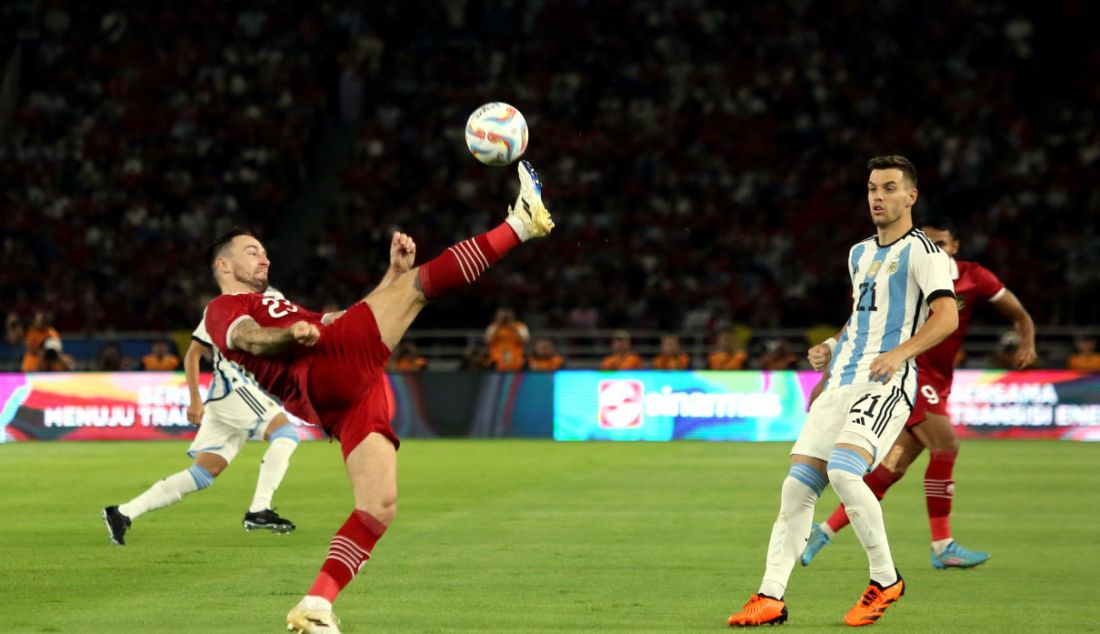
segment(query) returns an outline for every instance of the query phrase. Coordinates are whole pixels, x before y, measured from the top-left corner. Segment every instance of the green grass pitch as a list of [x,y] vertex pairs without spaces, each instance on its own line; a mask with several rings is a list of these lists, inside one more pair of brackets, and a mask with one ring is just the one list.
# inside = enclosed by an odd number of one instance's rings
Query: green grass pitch
[[[397,521],[376,549],[374,557],[335,605],[347,632],[720,632],[728,615],[757,589],[790,445],[786,443],[556,444],[549,441],[409,441],[399,453],[401,494]],[[1,509],[0,564],[5,632],[279,632],[285,627],[284,615],[307,589],[326,552],[329,539],[352,507],[337,446],[303,442],[275,502],[278,510],[298,523],[298,532],[287,536],[243,532],[240,521],[251,494],[263,445],[252,443],[212,488],[137,520],[124,547],[110,546],[99,513],[102,506],[127,500],[161,477],[186,467],[185,443],[31,443],[0,446]],[[1100,444],[1027,441],[965,441],[956,469],[955,535],[966,546],[993,551],[991,562],[973,571],[933,571],[928,562],[928,531],[921,488],[924,458],[883,503],[895,560],[908,582],[907,595],[873,628],[892,632],[1100,632],[1100,604],[1094,592],[1100,552]],[[866,559],[849,529],[807,569],[796,566],[787,594],[791,618],[782,631],[842,632],[844,615],[868,581]],[[823,519],[837,500],[830,490],[819,504],[817,518]]]

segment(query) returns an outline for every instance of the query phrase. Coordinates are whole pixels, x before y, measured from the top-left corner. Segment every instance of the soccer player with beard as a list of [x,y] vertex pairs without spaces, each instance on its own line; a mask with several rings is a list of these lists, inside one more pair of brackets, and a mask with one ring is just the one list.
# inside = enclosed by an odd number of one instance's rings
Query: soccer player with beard
[[386,392],[384,369],[390,354],[429,299],[473,283],[490,266],[523,241],[547,235],[554,225],[541,197],[541,184],[528,162],[519,164],[520,192],[505,221],[488,232],[460,242],[423,265],[415,268],[416,245],[410,236],[395,232],[390,249],[390,266],[379,286],[348,310],[322,315],[288,301],[264,297],[270,263],[263,245],[254,237],[241,231],[230,234],[215,242],[209,261],[222,293],[208,304],[204,323],[218,351],[250,372],[261,386],[283,401],[287,410],[305,420],[316,421],[340,443],[356,506],[332,539],[327,558],[306,596],[287,614],[288,629],[309,634],[338,632],[338,622],[332,612],[332,602],[358,572],[396,515],[398,438],[390,426],[392,414]]

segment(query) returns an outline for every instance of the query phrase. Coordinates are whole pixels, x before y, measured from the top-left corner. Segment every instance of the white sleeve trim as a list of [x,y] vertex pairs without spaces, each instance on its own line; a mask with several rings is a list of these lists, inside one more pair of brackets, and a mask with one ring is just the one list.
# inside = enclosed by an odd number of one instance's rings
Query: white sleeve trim
[[237,350],[233,343],[232,334],[236,326],[237,326],[243,321],[247,319],[253,319],[248,314],[242,315],[232,322],[227,329],[225,338],[226,344],[228,350]]
[[992,303],[998,302],[1000,300],[1005,296],[1008,290],[1007,287],[1003,287],[998,291],[994,295],[990,297],[988,301]]

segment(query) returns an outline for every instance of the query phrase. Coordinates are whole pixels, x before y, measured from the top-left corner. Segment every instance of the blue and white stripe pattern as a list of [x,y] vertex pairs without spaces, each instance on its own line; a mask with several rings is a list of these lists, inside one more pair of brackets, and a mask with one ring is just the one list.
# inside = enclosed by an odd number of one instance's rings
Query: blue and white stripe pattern
[[827,479],[825,475],[807,464],[801,463],[796,463],[791,465],[788,476],[804,484],[820,496],[824,490],[827,483]]
[[197,464],[192,464],[187,470],[193,479],[199,491],[210,486],[214,481],[214,476],[207,470]]
[[290,440],[295,443],[299,443],[300,439],[297,429],[293,423],[289,423],[281,426],[269,434],[268,441],[272,442],[278,439],[285,439]]
[[[830,376],[826,390],[848,385],[870,383],[870,365],[879,354],[894,349],[909,339],[927,319],[929,303],[938,297],[954,295],[949,258],[921,230],[913,229],[891,245],[879,245],[876,237],[869,238],[853,246],[849,254],[849,270],[853,286],[853,314],[842,332],[829,367]],[[912,403],[916,394],[916,360],[911,358],[895,375],[891,383],[900,388]]]
[[845,448],[834,448],[831,453],[827,466],[827,471],[832,471],[836,470],[843,471],[853,474],[861,478],[868,472],[869,465],[862,455],[853,449]]

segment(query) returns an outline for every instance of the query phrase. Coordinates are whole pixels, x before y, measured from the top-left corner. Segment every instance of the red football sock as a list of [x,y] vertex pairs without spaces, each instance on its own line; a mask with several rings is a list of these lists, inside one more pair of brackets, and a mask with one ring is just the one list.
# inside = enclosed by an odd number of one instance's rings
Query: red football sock
[[327,557],[308,594],[323,597],[332,603],[345,586],[347,586],[370,556],[372,550],[387,528],[381,521],[364,511],[356,510],[351,514],[332,539]]
[[418,280],[422,291],[428,299],[433,299],[450,290],[472,284],[487,268],[520,243],[520,239],[512,228],[506,223],[502,223],[493,229],[485,233],[463,241],[450,247],[436,258],[421,266],[418,271]]
[[[864,476],[864,480],[879,501],[883,498],[887,490],[901,478],[897,474],[880,464],[870,473]],[[843,504],[840,504],[827,521],[828,526],[836,533],[850,523]]]
[[931,531],[933,542],[951,538],[949,519],[954,491],[953,468],[957,455],[957,451],[940,452],[930,452],[930,458],[925,475],[925,493]]
[[864,477],[864,480],[879,501],[884,497],[888,489],[899,480],[901,476],[880,464],[871,472]]
[[849,524],[850,522],[843,504],[840,503],[826,522],[826,523],[834,533],[838,532]]

